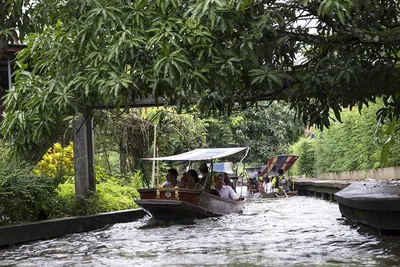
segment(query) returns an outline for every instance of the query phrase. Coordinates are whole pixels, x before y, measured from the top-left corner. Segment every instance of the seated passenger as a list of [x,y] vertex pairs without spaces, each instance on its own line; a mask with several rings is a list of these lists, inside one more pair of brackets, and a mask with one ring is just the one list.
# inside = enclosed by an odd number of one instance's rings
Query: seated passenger
[[196,190],[201,190],[202,187],[199,180],[198,173],[194,170],[192,169],[185,173],[180,181],[178,187],[181,188]]
[[249,179],[250,184],[250,188],[249,188],[251,192],[258,192],[259,190],[259,184],[257,180],[258,179],[254,177]]
[[183,173],[182,173],[180,181],[177,184],[178,188],[185,188],[186,183],[188,174],[189,173],[185,172]]
[[224,179],[225,185],[227,185],[231,187],[232,187],[232,188],[236,193],[236,189],[235,186],[230,179],[227,173],[224,172],[223,175],[224,175]]
[[224,176],[221,172],[216,178],[216,185],[215,189],[217,189],[221,198],[225,198],[229,199],[238,200],[239,198],[235,192],[230,186],[226,185],[225,184],[224,180]]
[[[272,182],[275,188],[275,192],[286,191],[287,180],[286,182],[284,175],[284,171],[283,169],[279,169],[275,178],[276,178],[275,182],[275,184],[273,180]],[[282,183],[282,181],[284,183],[284,187]]]
[[177,180],[178,173],[176,169],[172,168],[167,171],[167,178],[166,176],[167,181],[162,184],[162,187],[165,188],[175,188],[173,187],[177,186],[178,181]]
[[264,179],[263,185],[263,189],[265,193],[271,193],[272,191],[272,186],[268,176],[267,175]]
[[277,174],[276,176],[273,176],[271,184],[273,192],[277,192],[278,194],[279,190],[279,186],[280,178]]

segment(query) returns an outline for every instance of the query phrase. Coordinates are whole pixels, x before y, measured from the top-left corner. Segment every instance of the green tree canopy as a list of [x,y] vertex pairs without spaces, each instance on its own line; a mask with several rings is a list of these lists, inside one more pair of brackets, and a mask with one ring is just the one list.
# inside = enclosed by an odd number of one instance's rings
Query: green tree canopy
[[[174,0],[68,0],[64,1],[44,0],[35,5],[30,16],[33,25],[44,25],[26,39],[27,48],[17,56],[20,69],[16,74],[16,83],[5,98],[6,112],[1,128],[4,136],[15,143],[15,152],[26,156],[51,139],[60,127],[60,122],[72,121],[77,114],[88,114],[98,103],[115,105],[118,109],[122,104],[128,105],[145,96],[164,97],[170,103],[186,108],[195,100],[203,113],[208,114],[215,111],[229,114],[234,108],[245,108],[262,99],[283,99],[289,101],[303,122],[329,127],[330,108],[338,120],[343,107],[365,105],[382,95],[387,107],[379,114],[389,118],[400,113],[399,96],[400,76],[398,65],[400,47],[399,1],[301,0],[286,1],[268,0],[204,0],[196,1]],[[17,5],[23,2],[14,0]]]

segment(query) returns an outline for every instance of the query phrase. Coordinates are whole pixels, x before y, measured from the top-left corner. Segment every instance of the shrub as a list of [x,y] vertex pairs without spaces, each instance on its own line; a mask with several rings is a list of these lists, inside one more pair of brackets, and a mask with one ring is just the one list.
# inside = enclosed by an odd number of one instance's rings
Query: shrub
[[85,207],[77,208],[75,201],[75,195],[74,182],[71,180],[59,185],[57,190],[58,194],[58,198],[56,202],[57,208],[57,213],[56,217],[70,216],[84,214],[90,214],[136,208],[139,207],[134,203],[134,199],[139,199],[139,194],[136,189],[140,187],[141,179],[141,172],[139,171],[132,176],[111,176],[107,174],[105,169],[97,166],[96,169],[96,193],[91,193]]
[[57,197],[56,188],[56,183],[48,178],[32,174],[30,166],[21,166],[20,164],[10,163],[5,166],[1,166],[0,171],[0,224],[4,225],[22,222],[35,221],[39,219],[46,219],[50,214],[55,201]]
[[62,182],[66,177],[70,177],[74,175],[73,149],[73,145],[71,142],[68,146],[64,147],[59,143],[55,143],[46,153],[43,157],[34,168],[33,173],[39,175],[45,176],[53,178],[60,178]]

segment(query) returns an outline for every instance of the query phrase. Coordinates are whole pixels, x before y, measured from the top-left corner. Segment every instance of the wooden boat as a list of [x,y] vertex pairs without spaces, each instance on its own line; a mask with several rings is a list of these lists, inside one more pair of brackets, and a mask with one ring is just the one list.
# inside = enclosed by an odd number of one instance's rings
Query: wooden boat
[[146,212],[157,220],[170,221],[183,221],[195,219],[201,219],[209,217],[215,217],[234,212],[241,212],[243,208],[244,199],[237,200],[225,199],[209,193],[193,190],[178,188],[180,189],[170,189],[164,188],[162,189],[150,188],[148,189],[138,189],[141,199],[135,201],[139,206],[143,208]]
[[[238,200],[226,199],[202,190],[194,190],[179,188],[162,188],[158,186],[157,188],[139,189],[140,200],[135,200],[136,203],[155,219],[167,221],[182,221],[212,217],[221,216],[225,214],[241,212],[243,208],[244,198]],[[219,148],[197,149],[184,153],[168,157],[150,158],[146,158],[141,160],[164,161],[190,161],[188,162],[210,160],[213,167],[213,160],[229,156],[244,150],[246,150],[246,154],[241,161],[247,156],[248,151],[248,147],[238,147],[236,148]],[[212,167],[210,173],[213,171]]]
[[286,195],[285,192],[277,192],[265,193],[261,192],[260,195],[261,198],[283,198],[295,196],[297,195],[297,190],[295,191],[286,192]]
[[[260,166],[265,169],[259,174],[261,177],[268,176],[272,180],[274,176],[279,176],[278,171],[281,170],[283,175],[283,173],[288,173],[290,169],[294,164],[299,156],[293,155],[288,155],[284,154],[270,157],[266,166]],[[297,195],[297,191],[294,188],[294,180],[285,178],[285,183],[279,183],[279,188],[279,192],[269,192],[271,193],[260,192],[260,197],[263,198],[280,198],[280,197],[284,198],[293,196]],[[256,167],[259,168],[261,167]]]

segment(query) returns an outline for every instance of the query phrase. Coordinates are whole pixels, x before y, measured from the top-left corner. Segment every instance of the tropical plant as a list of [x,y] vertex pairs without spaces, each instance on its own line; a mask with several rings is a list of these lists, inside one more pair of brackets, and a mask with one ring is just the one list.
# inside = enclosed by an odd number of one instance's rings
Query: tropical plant
[[[20,69],[15,73],[15,85],[9,92],[5,100],[6,111],[1,129],[6,139],[13,140],[14,152],[32,159],[32,153],[44,146],[52,143],[61,130],[78,115],[90,116],[94,107],[133,105],[140,99],[149,95],[158,101],[161,97],[171,104],[186,107],[195,102],[205,115],[216,111],[228,114],[238,108],[246,108],[262,99],[286,99],[297,112],[297,116],[309,125],[329,126],[331,115],[341,120],[340,112],[344,108],[355,106],[359,108],[381,96],[385,98],[386,108],[381,111],[384,118],[396,119],[399,114],[399,17],[398,1],[302,0],[285,1],[269,0],[186,1],[182,0],[148,1],[114,0],[57,1],[45,0],[36,2],[27,12],[34,27],[46,24],[26,39],[27,47],[19,54],[17,63]],[[7,0],[19,10],[25,1]]]
[[73,149],[72,143],[65,147],[64,147],[59,143],[55,143],[52,148],[51,147],[38,163],[33,170],[33,173],[38,175],[45,176],[53,178],[59,178],[60,181],[69,176],[70,177],[74,175]]

